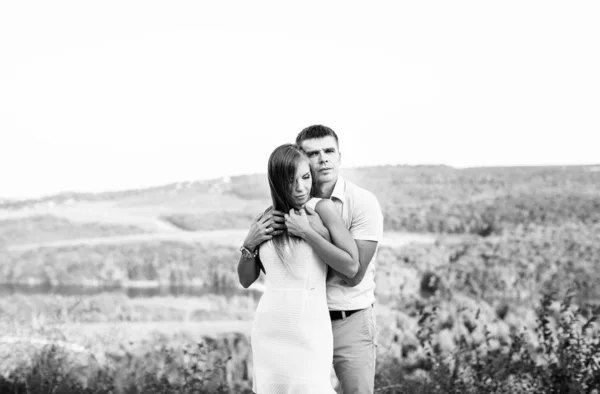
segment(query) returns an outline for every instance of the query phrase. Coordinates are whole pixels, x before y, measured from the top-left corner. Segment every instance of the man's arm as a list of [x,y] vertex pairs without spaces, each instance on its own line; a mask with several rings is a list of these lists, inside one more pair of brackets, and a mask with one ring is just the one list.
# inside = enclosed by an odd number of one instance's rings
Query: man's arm
[[377,249],[378,243],[381,239],[383,232],[383,217],[379,203],[374,194],[364,190],[361,193],[356,195],[355,203],[352,215],[350,230],[358,248],[359,258],[359,268],[357,274],[353,277],[346,276],[341,273],[334,271],[348,286],[353,287],[361,283]]
[[[254,219],[243,244],[250,252],[254,253],[261,243],[271,239],[282,232],[285,227],[283,217],[283,213],[273,210],[269,210],[263,214],[259,215]],[[237,269],[239,281],[244,288],[248,288],[259,277],[261,268],[264,271],[259,255],[251,258],[246,258],[242,255],[239,260]]]
[[346,276],[335,270],[333,270],[335,274],[343,280],[348,286],[353,287],[359,284],[363,279],[367,269],[375,253],[378,243],[377,241],[355,240],[358,248],[359,260],[359,269],[354,277],[350,277]]

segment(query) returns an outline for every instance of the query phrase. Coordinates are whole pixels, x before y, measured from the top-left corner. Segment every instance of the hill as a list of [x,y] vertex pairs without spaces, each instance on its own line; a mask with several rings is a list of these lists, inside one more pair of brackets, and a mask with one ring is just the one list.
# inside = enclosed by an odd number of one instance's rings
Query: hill
[[[399,165],[342,169],[341,173],[348,179],[373,192],[377,197],[384,213],[386,230],[435,233],[469,233],[481,235],[499,234],[524,225],[559,225],[565,222],[591,224],[600,223],[600,172],[596,166],[476,168],[458,169],[445,166],[403,166]],[[0,219],[49,214],[78,222],[85,221],[87,212],[91,221],[137,226],[148,231],[162,230],[172,226],[188,231],[234,228],[246,228],[253,217],[271,203],[265,174],[248,175],[202,181],[174,183],[151,188],[102,193],[63,193],[38,199],[0,202]],[[102,210],[103,215],[94,215],[93,212]],[[117,220],[126,215],[128,220]]]

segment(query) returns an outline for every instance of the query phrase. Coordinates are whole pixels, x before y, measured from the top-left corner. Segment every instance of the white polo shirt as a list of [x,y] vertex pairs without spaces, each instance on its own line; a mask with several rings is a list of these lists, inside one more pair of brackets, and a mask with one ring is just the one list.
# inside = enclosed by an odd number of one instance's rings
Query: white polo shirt
[[[354,239],[381,242],[383,231],[383,215],[378,201],[374,194],[350,182],[339,176],[333,191],[331,198],[337,208]],[[327,292],[328,306],[330,310],[347,310],[364,309],[375,302],[375,276],[377,249],[362,280],[356,287],[350,287],[340,278],[330,272],[327,279]]]

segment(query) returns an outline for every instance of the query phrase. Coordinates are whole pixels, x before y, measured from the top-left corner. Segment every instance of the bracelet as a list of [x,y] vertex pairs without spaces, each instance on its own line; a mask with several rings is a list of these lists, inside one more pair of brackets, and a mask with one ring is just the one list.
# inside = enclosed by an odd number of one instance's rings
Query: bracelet
[[255,258],[258,254],[258,248],[255,249],[254,252],[252,252],[247,248],[243,245],[239,249],[244,259],[251,259]]

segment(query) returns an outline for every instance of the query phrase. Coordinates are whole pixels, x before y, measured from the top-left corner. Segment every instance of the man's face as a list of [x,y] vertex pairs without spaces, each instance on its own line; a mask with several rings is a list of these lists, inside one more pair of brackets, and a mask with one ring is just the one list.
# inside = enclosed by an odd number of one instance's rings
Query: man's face
[[301,142],[301,148],[307,155],[315,172],[317,183],[322,183],[337,180],[339,167],[341,162],[341,156],[335,138],[331,136],[327,136],[322,138],[308,139]]

